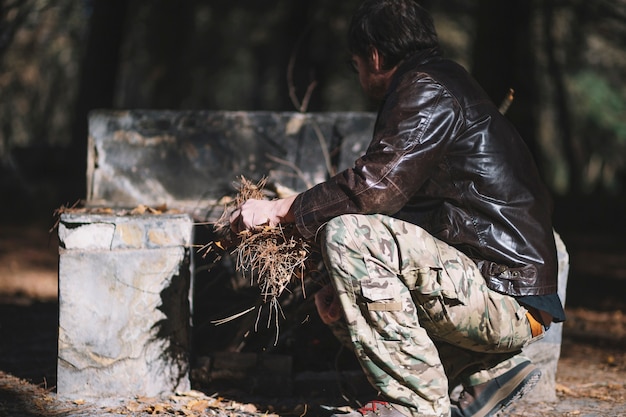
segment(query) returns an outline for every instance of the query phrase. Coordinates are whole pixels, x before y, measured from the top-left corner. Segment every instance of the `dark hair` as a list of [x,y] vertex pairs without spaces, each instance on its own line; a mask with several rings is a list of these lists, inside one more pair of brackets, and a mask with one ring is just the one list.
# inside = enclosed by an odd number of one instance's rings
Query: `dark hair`
[[366,0],[358,8],[352,18],[348,32],[348,47],[350,53],[367,59],[371,47],[375,47],[381,56],[384,68],[389,69],[411,54],[421,50],[432,48],[438,45],[438,39],[431,15],[414,0]]

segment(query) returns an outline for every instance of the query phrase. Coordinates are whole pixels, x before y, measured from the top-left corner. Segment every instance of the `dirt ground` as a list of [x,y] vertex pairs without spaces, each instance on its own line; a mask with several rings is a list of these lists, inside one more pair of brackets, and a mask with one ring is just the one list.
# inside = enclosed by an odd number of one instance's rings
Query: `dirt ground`
[[[298,400],[279,410],[277,405],[284,400],[267,399],[255,405],[242,403],[199,393],[177,399],[161,400],[135,399],[118,408],[95,408],[76,403],[62,403],[55,398],[57,307],[57,270],[58,252],[56,236],[48,230],[52,225],[52,220],[48,223],[13,225],[0,225],[0,416],[16,417],[65,415],[69,416],[150,415],[264,415],[275,413],[286,415],[315,415],[306,406],[306,399]],[[588,236],[563,236],[570,252],[572,269],[570,275],[571,298],[568,291],[568,320],[564,326],[562,350],[557,375],[558,402],[514,408],[508,415],[520,417],[547,416],[626,416],[626,301],[624,294],[626,279],[626,251],[623,246],[594,244],[607,240]],[[612,276],[600,278],[609,269]],[[596,269],[604,265],[600,275]],[[593,284],[586,281],[593,276]]]

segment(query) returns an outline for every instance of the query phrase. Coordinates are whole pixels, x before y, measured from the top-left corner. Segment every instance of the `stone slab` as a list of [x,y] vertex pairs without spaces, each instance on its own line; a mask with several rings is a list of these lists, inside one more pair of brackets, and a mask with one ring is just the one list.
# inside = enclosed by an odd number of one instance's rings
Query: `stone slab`
[[375,117],[374,113],[348,112],[326,113],[267,112],[130,110],[126,111],[98,111],[91,113],[89,121],[89,144],[87,182],[87,204],[94,206],[134,207],[139,204],[154,206],[165,204],[169,207],[178,208],[204,218],[212,218],[211,208],[222,196],[232,196],[235,192],[234,184],[241,175],[257,182],[263,176],[282,189],[301,191],[327,179],[330,174],[353,164],[355,157],[361,155],[371,139]]
[[209,378],[214,387],[225,389],[236,389],[243,390],[249,394],[279,396],[289,396],[293,394],[293,360],[291,356],[278,354],[258,354],[250,352],[216,352],[213,356],[213,363]]
[[[556,388],[556,373],[561,350],[562,335],[563,323],[557,323],[550,326],[543,339],[529,345],[524,349],[524,353],[542,370],[542,376],[535,388],[522,398],[522,401],[529,404],[541,401],[548,402],[552,402],[557,401]],[[569,271],[569,256],[566,247],[559,234],[555,232],[555,239],[557,248],[558,264],[558,292],[560,299],[564,304],[566,300],[566,290]]]
[[77,399],[135,395],[154,396],[189,389],[190,312],[191,246],[193,239],[193,223],[188,215],[165,215],[124,217],[103,215],[81,215],[63,214],[59,226],[60,253],[59,260],[59,323],[57,392],[60,396]]
[[61,247],[68,250],[85,250],[150,249],[177,247],[189,247],[193,244],[190,229],[194,224],[187,214],[147,215],[110,215],[82,213],[78,214],[64,215],[62,220],[59,224],[58,232]]

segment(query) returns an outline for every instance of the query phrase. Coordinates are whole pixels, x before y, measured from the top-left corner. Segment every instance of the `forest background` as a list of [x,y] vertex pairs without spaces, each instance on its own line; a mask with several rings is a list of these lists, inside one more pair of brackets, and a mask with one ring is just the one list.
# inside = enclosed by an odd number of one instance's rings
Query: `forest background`
[[[87,116],[91,109],[180,109],[268,111],[375,111],[377,107],[362,94],[356,76],[347,67],[346,31],[357,0],[12,0],[1,0],[0,7],[0,213],[4,224],[43,218],[50,222],[54,209],[80,200],[86,193]],[[423,1],[433,14],[445,55],[459,62],[473,74],[497,104],[514,88],[516,97],[507,114],[529,145],[556,200],[554,222],[569,248],[580,244],[580,234],[587,236],[586,244],[605,246],[609,252],[624,245],[626,169],[626,87],[622,79],[626,73],[626,1],[622,0],[468,0]],[[298,108],[298,99],[309,97],[306,108]]]

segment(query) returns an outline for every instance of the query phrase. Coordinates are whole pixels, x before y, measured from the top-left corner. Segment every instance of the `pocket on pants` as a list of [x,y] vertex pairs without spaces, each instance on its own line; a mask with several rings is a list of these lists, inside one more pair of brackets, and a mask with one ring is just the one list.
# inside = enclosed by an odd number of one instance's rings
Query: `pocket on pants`
[[448,300],[454,304],[459,303],[464,304],[464,300],[457,291],[453,283],[449,278],[446,271],[442,268],[436,267],[422,267],[406,273],[406,280],[411,284],[409,287],[414,298],[416,298],[420,303],[424,303],[436,298],[442,298]]
[[417,311],[421,326],[431,334],[440,336],[442,338],[457,331],[455,323],[451,319],[449,309],[454,306],[459,306],[464,304],[455,288],[446,275],[446,271],[442,268],[430,267],[432,268],[424,268],[414,271],[415,285],[411,292],[411,296],[417,308]]
[[364,260],[368,275],[360,279],[361,292],[368,305],[389,303],[399,301],[401,289],[398,275],[386,265],[377,259],[372,257],[366,257]]

